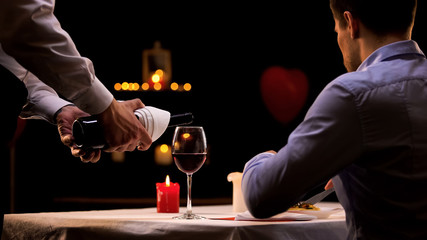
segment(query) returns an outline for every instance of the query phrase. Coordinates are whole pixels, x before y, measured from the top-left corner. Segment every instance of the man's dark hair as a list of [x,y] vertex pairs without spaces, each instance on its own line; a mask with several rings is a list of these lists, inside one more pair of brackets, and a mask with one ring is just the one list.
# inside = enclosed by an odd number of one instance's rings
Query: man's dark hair
[[412,26],[415,16],[417,0],[330,0],[330,6],[334,15],[341,24],[345,24],[343,13],[348,10],[354,17],[359,19],[367,28],[379,34],[390,33],[404,33]]

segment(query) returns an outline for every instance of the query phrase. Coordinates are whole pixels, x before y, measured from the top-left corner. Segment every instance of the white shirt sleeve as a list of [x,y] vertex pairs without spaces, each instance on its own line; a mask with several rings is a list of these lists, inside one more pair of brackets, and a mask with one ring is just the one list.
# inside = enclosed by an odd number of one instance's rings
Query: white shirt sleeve
[[67,101],[60,98],[54,90],[39,80],[39,79],[26,69],[21,66],[16,60],[6,54],[2,49],[0,44],[0,64],[6,68],[10,71],[19,79],[25,84],[28,92],[27,102],[22,111],[21,112],[20,117],[28,119],[43,119],[52,123],[55,123],[54,116],[57,111],[64,106],[72,103]]
[[59,22],[53,13],[54,9],[54,0],[2,0],[0,3],[0,41],[5,52],[14,58],[17,62],[36,76],[47,85],[53,88],[58,93],[75,104],[81,109],[91,114],[98,114],[104,111],[111,103],[113,96],[103,84],[96,78],[92,62],[88,59],[81,56],[77,50],[71,38],[61,27]]

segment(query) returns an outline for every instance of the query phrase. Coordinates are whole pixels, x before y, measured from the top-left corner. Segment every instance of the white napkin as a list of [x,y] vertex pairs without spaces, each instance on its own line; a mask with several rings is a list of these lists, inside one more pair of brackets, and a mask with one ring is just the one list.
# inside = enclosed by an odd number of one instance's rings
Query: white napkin
[[170,119],[170,113],[167,111],[159,109],[154,107],[148,106],[146,106],[146,107],[135,110],[135,114],[139,119],[139,120],[145,128],[150,135],[152,139],[153,142],[157,140],[164,132],[168,126]]
[[288,212],[284,212],[276,215],[269,218],[264,219],[260,219],[253,217],[249,211],[245,211],[236,215],[235,220],[236,221],[306,221],[316,219],[317,217],[312,215],[295,213]]

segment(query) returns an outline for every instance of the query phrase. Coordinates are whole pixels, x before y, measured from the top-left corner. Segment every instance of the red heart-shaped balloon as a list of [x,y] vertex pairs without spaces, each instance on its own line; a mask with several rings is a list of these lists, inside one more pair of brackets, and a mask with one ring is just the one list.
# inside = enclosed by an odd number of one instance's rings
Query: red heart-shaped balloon
[[308,81],[304,72],[298,69],[288,69],[278,66],[273,66],[266,69],[261,76],[260,87],[262,98],[267,108],[276,120],[284,124],[288,123],[296,117],[302,108],[306,100],[308,92]]

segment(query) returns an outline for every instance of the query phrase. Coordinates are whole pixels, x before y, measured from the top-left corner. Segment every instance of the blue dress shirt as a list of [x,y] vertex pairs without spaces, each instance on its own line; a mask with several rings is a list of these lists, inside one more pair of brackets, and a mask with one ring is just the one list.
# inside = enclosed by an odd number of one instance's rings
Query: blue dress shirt
[[359,67],[357,71],[341,75],[325,87],[308,111],[304,120],[290,135],[287,144],[277,154],[265,153],[258,154],[246,164],[242,181],[242,189],[249,211],[256,217],[265,218],[284,211],[302,198],[306,192],[333,177],[334,184],[338,198],[345,210],[350,239],[427,239],[427,60],[415,41],[408,40],[394,43],[381,47],[371,54]]

